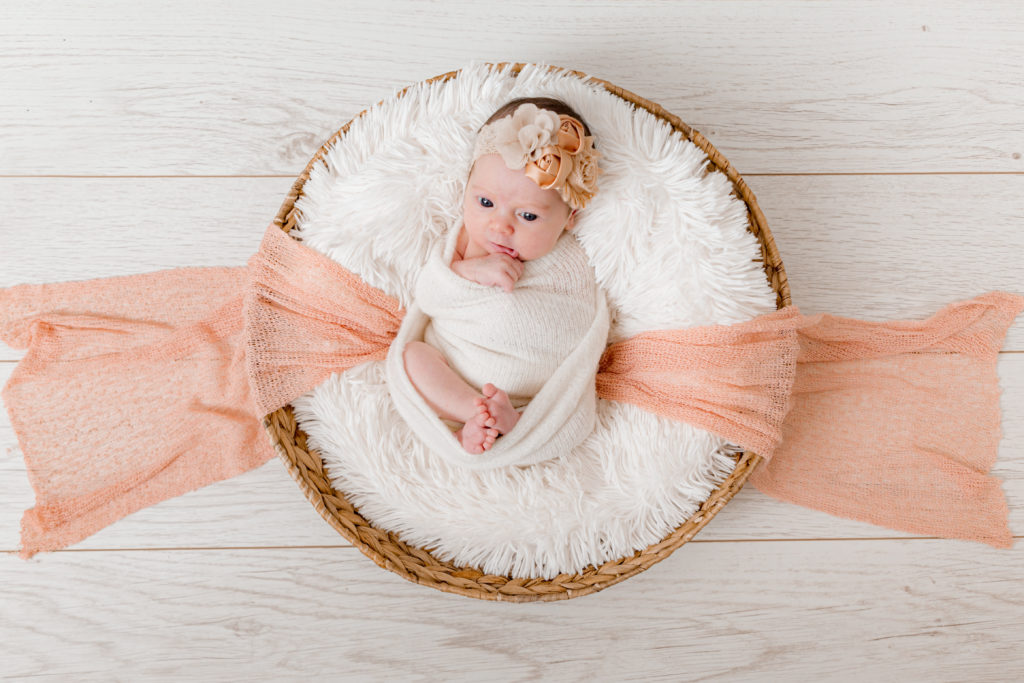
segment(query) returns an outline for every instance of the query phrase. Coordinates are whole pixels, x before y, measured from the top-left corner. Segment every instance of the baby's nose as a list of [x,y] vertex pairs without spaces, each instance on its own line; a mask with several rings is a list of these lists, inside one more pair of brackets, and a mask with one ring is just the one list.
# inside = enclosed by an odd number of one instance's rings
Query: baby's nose
[[511,234],[514,230],[510,222],[503,218],[497,218],[492,224],[492,230],[497,233],[502,234]]

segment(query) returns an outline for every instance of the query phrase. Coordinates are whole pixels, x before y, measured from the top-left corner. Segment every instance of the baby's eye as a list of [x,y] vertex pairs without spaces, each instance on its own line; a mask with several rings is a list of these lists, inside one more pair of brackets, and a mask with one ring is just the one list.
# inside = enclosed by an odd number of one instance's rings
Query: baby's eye
[[534,221],[539,217],[535,214],[528,212],[523,212],[521,215],[524,220],[529,221]]
[[493,202],[485,197],[480,197],[479,200],[480,205],[484,207],[489,208],[493,207]]

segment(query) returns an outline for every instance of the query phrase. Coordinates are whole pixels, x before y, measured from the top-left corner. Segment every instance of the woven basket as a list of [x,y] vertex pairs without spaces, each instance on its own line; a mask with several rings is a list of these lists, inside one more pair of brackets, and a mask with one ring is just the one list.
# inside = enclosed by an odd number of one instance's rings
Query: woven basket
[[[739,490],[761,458],[751,452],[739,453],[733,473],[714,491],[693,516],[660,541],[627,557],[590,567],[578,574],[563,574],[551,579],[528,579],[489,575],[470,567],[460,567],[436,558],[428,550],[404,544],[393,533],[373,527],[330,482],[320,455],[308,447],[306,435],[297,425],[290,405],[265,416],[263,423],[277,452],[300,487],[319,514],[346,539],[380,566],[398,574],[407,580],[443,591],[480,599],[520,602],[561,600],[594,593],[639,573],[665,558],[693,537]],[[780,308],[790,304],[790,294],[783,264],[756,199],[736,170],[701,134],[658,105],[605,81],[592,79],[613,94],[648,111],[670,125],[706,153],[710,159],[705,172],[722,171],[733,184],[734,194],[748,205],[749,230],[760,240],[763,266]],[[323,159],[327,149],[347,133],[351,121],[329,139],[317,152],[297,179],[275,218],[275,223],[288,233],[296,224],[294,206],[313,167]],[[459,72],[454,71],[429,79],[427,83],[454,78]],[[511,70],[517,75],[525,64],[514,64]],[[585,74],[573,71],[578,77],[587,78]]]

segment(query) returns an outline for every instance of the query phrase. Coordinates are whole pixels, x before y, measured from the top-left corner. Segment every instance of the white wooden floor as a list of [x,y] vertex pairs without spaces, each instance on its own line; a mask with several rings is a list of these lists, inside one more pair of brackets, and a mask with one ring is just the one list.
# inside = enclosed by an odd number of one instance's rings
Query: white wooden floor
[[[736,165],[760,198],[802,310],[880,319],[927,316],[946,303],[997,288],[1024,293],[1024,13],[1019,2],[663,2],[297,2],[68,2],[0,4],[0,286],[141,272],[179,265],[243,265],[297,174],[322,141],[358,111],[406,85],[477,60],[543,61],[584,70],[659,102],[704,133]],[[480,602],[416,586],[380,569],[337,536],[314,512],[279,463],[135,514],[69,550],[22,561],[16,555],[19,514],[33,502],[12,431],[2,416],[0,440],[0,676],[65,680],[290,680],[315,676],[341,680],[791,680],[1010,681],[1024,677],[1024,541],[1008,552],[962,542],[915,538],[787,506],[745,488],[695,541],[647,572],[595,595],[560,603],[515,605]],[[1024,319],[1012,329],[1000,359],[1005,435],[996,472],[1004,479],[1016,538],[1024,536]],[[0,381],[8,377],[20,353],[0,347]]]

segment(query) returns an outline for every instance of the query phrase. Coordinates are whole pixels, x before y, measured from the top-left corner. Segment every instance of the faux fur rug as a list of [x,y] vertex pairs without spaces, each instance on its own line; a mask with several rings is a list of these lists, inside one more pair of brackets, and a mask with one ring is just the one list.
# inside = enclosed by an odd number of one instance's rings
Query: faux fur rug
[[[705,174],[706,154],[649,113],[575,76],[528,67],[517,77],[476,64],[451,81],[418,86],[367,111],[314,169],[298,202],[300,239],[408,305],[418,271],[431,245],[457,226],[475,133],[490,113],[515,96],[555,96],[569,103],[588,121],[603,156],[599,192],[578,221],[576,232],[610,301],[612,342],[645,330],[740,322],[775,309],[775,297],[760,266],[758,240],[747,231],[746,205],[729,194],[733,187],[722,173]],[[336,375],[294,403],[297,418],[323,457],[334,484],[376,526],[396,532],[407,543],[432,549],[436,556],[496,574],[548,578],[628,555],[660,540],[689,517],[731,470],[733,447],[707,432],[649,414],[631,405],[598,400],[598,427],[579,447],[557,459],[531,466],[475,471],[454,467],[429,453],[394,411],[384,380],[383,363],[375,361]]]

